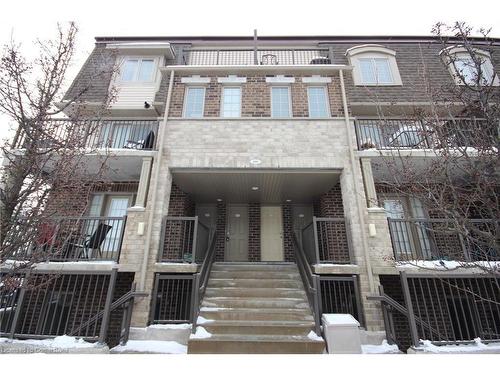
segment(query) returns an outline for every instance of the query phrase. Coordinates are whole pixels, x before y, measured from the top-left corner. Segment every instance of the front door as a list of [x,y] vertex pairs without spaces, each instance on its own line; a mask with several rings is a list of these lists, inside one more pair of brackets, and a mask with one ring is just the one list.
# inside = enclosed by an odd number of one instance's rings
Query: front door
[[248,210],[248,206],[244,205],[229,205],[227,209],[227,225],[226,248],[225,261],[248,261],[248,231],[249,227]]
[[283,240],[283,234],[282,230],[283,226],[282,215],[282,211],[280,206],[261,206],[261,261],[284,261]]

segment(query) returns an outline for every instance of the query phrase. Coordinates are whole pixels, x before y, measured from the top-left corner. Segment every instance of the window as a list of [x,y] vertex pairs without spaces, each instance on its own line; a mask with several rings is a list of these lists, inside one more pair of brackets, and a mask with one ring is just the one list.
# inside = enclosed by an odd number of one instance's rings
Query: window
[[224,87],[223,90],[222,104],[221,113],[221,117],[241,117],[241,87]]
[[289,87],[271,87],[271,113],[272,117],[284,117],[282,118],[290,117],[291,113],[290,102],[290,96]]
[[370,44],[352,47],[345,52],[349,62],[353,67],[353,78],[355,85],[374,86],[393,86],[402,85],[402,83],[395,56],[396,52],[380,45]]
[[327,96],[326,87],[321,86],[317,87],[311,86],[313,87],[308,87],[309,117],[315,117],[320,118],[329,117],[329,113]]
[[[459,79],[468,85],[475,85],[477,82],[479,73],[476,64],[471,56],[463,55],[462,56],[458,55],[454,62],[455,69]],[[491,83],[493,79],[493,70],[489,59],[481,59],[481,83],[487,85]]]
[[153,80],[155,65],[155,60],[151,58],[146,59],[146,58],[129,58],[124,60],[123,65],[121,71],[121,82],[152,82]]
[[184,117],[189,118],[198,118],[203,117],[204,110],[204,106],[205,88],[203,87],[187,87],[186,92],[184,106]]
[[390,68],[389,61],[387,58],[360,58],[359,62],[361,70],[361,74],[362,82],[366,84],[389,84],[394,83]]

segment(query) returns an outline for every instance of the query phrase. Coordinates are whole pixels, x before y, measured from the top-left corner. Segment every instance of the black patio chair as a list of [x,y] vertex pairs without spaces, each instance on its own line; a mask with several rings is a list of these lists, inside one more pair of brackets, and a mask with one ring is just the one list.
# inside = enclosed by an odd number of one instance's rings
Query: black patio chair
[[101,246],[110,230],[113,229],[111,225],[100,223],[97,227],[93,234],[82,244],[76,243],[71,243],[69,247],[73,250],[77,249],[76,250],[76,259],[83,258],[90,259],[91,255],[90,251],[97,251],[99,258],[102,258]]
[[145,139],[137,141],[131,140],[127,140],[126,144],[123,148],[144,149],[153,149],[155,137],[155,134],[153,130],[150,130],[147,135]]

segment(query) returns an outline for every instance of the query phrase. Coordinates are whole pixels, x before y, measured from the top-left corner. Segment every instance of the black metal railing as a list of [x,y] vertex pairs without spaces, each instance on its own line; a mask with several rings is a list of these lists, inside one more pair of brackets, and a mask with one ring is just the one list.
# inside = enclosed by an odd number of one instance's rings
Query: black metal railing
[[155,324],[178,323],[190,323],[192,319],[193,313],[194,289],[196,274],[157,274],[155,280],[152,303],[151,316],[150,321]]
[[348,220],[344,218],[333,218],[313,217],[313,221],[302,229],[302,245],[309,264],[327,263],[350,264],[352,259],[351,252],[351,240]]
[[[396,261],[427,260],[487,261],[499,260],[500,256],[498,252],[499,244],[487,242],[498,242],[498,221],[490,220],[472,219],[468,221],[471,226],[470,230],[456,228],[454,221],[446,219],[396,219],[388,218],[389,227],[394,254]],[[481,233],[491,233],[490,241],[480,238]]]
[[101,149],[105,148],[118,149],[152,150],[156,148],[156,141],[158,134],[159,121],[155,120],[90,120],[72,121],[68,119],[51,119],[36,125],[31,129],[27,129],[19,134],[13,144],[12,148],[26,148],[28,143],[36,142],[36,147],[43,148],[73,148],[78,147],[92,149]]
[[[22,246],[14,246],[9,259],[24,260],[28,259],[35,262],[52,261],[118,261],[120,254],[126,222],[126,216],[122,217],[65,217],[45,219],[37,223],[34,235]],[[8,237],[16,244],[22,243],[17,235],[13,234]],[[21,238],[23,233],[18,233]]]
[[89,274],[62,272],[55,273],[32,272],[12,275],[6,274],[2,275],[0,286],[0,336],[15,338],[46,338],[64,335],[69,335],[84,338],[84,340],[105,342],[108,327],[114,286],[118,272],[114,271]]
[[320,276],[321,303],[321,313],[335,313],[350,314],[359,322],[361,326],[364,326],[364,322],[358,282],[358,277],[355,275],[350,275],[348,276]]
[[205,225],[199,221],[197,216],[193,217],[164,217],[162,224],[162,232],[160,245],[159,262],[174,262],[201,263],[205,257],[205,252],[207,251],[210,237],[210,229]]
[[423,340],[428,340],[437,345],[464,343],[471,343],[474,339],[479,338],[485,342],[500,341],[500,290],[498,286],[498,280],[493,276],[483,274],[472,277],[467,275],[450,277],[439,275],[408,274],[401,272],[402,301],[398,301],[386,294],[381,286],[379,296],[370,296],[369,299],[381,301],[388,340],[397,343],[403,350],[411,346],[418,347]]
[[262,49],[193,49],[185,50],[181,63],[188,65],[298,65],[321,64],[332,64],[331,54],[329,49]]
[[357,118],[355,122],[355,126],[358,148],[360,150],[375,148],[376,149],[422,149],[437,148],[447,147],[464,147],[468,146],[475,147],[484,147],[486,136],[496,139],[498,132],[498,126],[489,126],[485,119],[465,118],[441,119],[432,122],[406,118]]

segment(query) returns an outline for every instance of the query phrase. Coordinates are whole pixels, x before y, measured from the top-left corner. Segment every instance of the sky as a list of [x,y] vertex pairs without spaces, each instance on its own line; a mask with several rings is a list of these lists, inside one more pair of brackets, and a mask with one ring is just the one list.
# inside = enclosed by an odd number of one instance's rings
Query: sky
[[[377,0],[365,1],[305,0],[301,1],[285,0],[257,0],[249,1],[227,0],[181,0],[177,1],[159,0],[134,1],[130,0],[72,0],[18,0],[14,1],[3,1],[0,10],[0,42],[2,46],[12,38],[21,43],[26,56],[33,57],[38,53],[33,42],[36,38],[49,39],[54,37],[57,23],[76,22],[79,29],[76,55],[67,77],[67,84],[71,82],[93,47],[95,36],[143,36],[158,35],[162,36],[199,35],[253,35],[253,30],[258,29],[258,35],[429,35],[433,24],[439,21],[444,22],[465,21],[476,27],[493,27],[492,36],[500,37],[500,0],[481,0],[480,5],[470,0],[425,0],[407,1]],[[6,135],[8,119],[0,114],[0,140]]]

